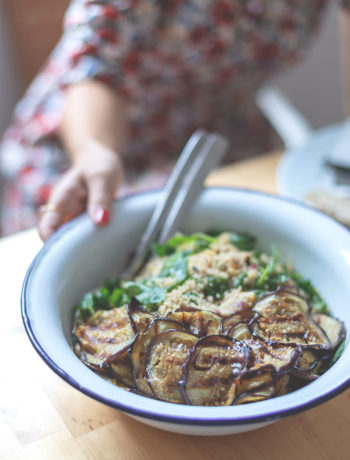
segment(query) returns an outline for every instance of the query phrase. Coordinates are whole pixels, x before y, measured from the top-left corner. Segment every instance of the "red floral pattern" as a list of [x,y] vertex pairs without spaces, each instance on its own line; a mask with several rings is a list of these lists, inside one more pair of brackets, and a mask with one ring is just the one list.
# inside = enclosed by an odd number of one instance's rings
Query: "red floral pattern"
[[213,22],[219,27],[224,24],[232,24],[234,18],[235,12],[235,7],[233,3],[229,1],[219,0],[221,1],[212,2],[212,14]]
[[273,136],[266,122],[259,113],[253,101],[254,91],[271,75],[300,59],[310,42],[312,32],[319,23],[328,0],[158,0],[73,0],[65,17],[63,36],[41,73],[37,77],[16,109],[13,121],[4,137],[2,145],[2,172],[6,180],[3,220],[4,232],[8,233],[35,224],[35,208],[47,200],[52,185],[68,166],[57,135],[62,108],[64,91],[67,86],[86,78],[95,78],[113,87],[128,99],[128,118],[130,130],[130,140],[124,156],[128,174],[124,192],[132,189],[162,185],[173,162],[190,134],[199,126],[222,133],[232,140],[229,161],[271,149]]

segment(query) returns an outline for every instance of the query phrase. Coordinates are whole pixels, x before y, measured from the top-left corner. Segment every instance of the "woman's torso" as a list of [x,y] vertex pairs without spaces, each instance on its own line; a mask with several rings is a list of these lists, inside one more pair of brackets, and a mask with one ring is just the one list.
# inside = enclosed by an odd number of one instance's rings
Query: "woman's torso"
[[[268,78],[300,60],[308,45],[321,17],[326,1],[312,0],[273,1],[269,0],[175,0],[147,2],[155,6],[146,11],[140,6],[133,18],[145,27],[145,33],[135,38],[134,44],[123,57],[122,66],[125,90],[130,96],[130,123],[132,137],[149,139],[150,145],[158,146],[160,160],[164,150],[177,152],[178,139],[184,140],[195,128],[200,127],[221,132],[231,139],[232,158],[237,158],[265,150],[271,140],[271,133],[254,103],[254,95],[258,86]],[[130,153],[142,163],[142,145],[135,144]],[[147,30],[147,18],[152,26]],[[255,145],[260,137],[261,145]]]
[[[230,160],[240,158],[264,151],[270,147],[276,139],[254,103],[256,88],[273,75],[300,60],[308,46],[328,0],[116,0],[102,1],[74,0],[66,15],[66,35],[18,108],[16,122],[21,131],[17,136],[22,142],[41,144],[55,139],[65,86],[69,83],[91,76],[103,79],[127,96],[128,104],[127,113],[130,137],[125,158],[129,168],[142,169],[148,166],[165,164],[178,154],[180,148],[193,130],[199,127],[221,132],[231,140]],[[81,42],[81,50],[76,44]]]

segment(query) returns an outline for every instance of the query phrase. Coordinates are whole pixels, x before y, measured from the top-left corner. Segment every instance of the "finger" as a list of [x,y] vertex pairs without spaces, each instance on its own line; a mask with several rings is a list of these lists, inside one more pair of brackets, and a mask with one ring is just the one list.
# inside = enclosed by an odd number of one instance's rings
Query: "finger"
[[[57,228],[64,223],[64,220],[61,211],[57,209],[43,213],[40,218],[38,226],[39,233],[41,240],[45,241],[52,235]],[[49,203],[52,204],[54,203]]]
[[[61,226],[85,210],[86,206],[86,199],[84,200],[77,201],[73,199],[71,194],[70,198],[69,209],[64,206],[64,202],[55,202],[55,200],[51,200],[48,204],[54,206],[54,209],[51,210],[42,214],[38,224],[39,234],[42,240],[45,241]],[[74,206],[71,205],[75,202]]]
[[120,181],[119,174],[97,174],[88,178],[87,182],[88,194],[87,210],[93,222],[97,225],[106,225],[109,223],[113,200]]
[[62,178],[53,189],[48,204],[48,211],[43,213],[40,218],[38,227],[40,237],[45,241],[63,224],[85,210],[86,206],[86,190],[81,180],[75,175],[68,173],[62,177]]

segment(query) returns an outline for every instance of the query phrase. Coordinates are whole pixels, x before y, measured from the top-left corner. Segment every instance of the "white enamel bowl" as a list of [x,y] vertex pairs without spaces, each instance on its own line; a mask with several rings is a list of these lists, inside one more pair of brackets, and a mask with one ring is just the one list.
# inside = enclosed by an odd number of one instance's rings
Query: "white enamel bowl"
[[[63,227],[47,242],[34,260],[27,273],[23,286],[22,299],[22,314],[26,330],[32,343],[45,362],[61,377],[78,390],[101,402],[118,409],[147,424],[163,429],[180,433],[202,435],[224,435],[255,429],[289,415],[308,409],[329,399],[347,388],[350,382],[350,350],[348,338],[345,350],[339,361],[320,378],[298,391],[273,399],[245,405],[228,407],[203,407],[180,405],[157,401],[125,391],[103,380],[86,367],[73,353],[71,344],[72,308],[78,303],[85,292],[99,286],[106,277],[118,274],[126,258],[138,242],[159,196],[159,191],[132,196],[115,203],[114,216],[110,226],[102,229],[95,229],[85,214]],[[184,232],[204,231],[212,229],[246,231],[257,235],[259,249],[270,251],[271,243],[276,243],[285,259],[292,262],[297,270],[311,280],[328,303],[334,316],[345,322],[346,330],[350,331],[350,234],[348,230],[325,215],[302,204],[270,195],[245,190],[215,188],[204,191],[194,205],[191,213],[183,227]]]

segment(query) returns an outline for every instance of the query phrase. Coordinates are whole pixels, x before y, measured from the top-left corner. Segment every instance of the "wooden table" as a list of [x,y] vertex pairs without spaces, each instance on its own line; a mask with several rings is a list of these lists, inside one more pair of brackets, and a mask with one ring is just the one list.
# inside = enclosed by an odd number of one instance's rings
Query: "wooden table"
[[[0,379],[0,459],[7,459],[123,459],[165,459],[169,460],[188,459],[272,460],[321,459],[350,460],[350,390],[318,407],[283,420],[258,430],[237,435],[218,437],[195,437],[174,434],[151,428],[89,398],[67,384],[51,371],[35,352],[24,331],[20,315],[20,289],[28,265],[41,246],[36,230],[31,230],[0,240],[1,319],[0,326],[1,362]],[[255,160],[249,160],[213,173],[208,180],[208,184],[233,185],[275,192],[274,172],[279,156],[274,153]]]

